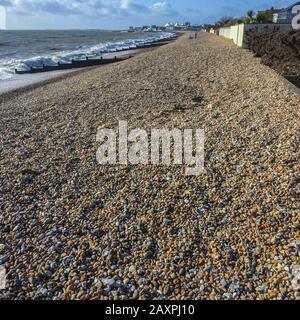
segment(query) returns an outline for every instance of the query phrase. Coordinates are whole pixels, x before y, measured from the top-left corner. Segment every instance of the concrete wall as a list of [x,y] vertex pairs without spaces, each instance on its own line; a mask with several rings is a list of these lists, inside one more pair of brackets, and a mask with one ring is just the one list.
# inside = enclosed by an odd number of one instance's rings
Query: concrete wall
[[247,48],[247,44],[245,40],[245,35],[246,31],[253,30],[255,30],[259,32],[278,31],[284,32],[288,32],[292,30],[292,25],[286,24],[241,24],[233,26],[222,28],[220,28],[220,29],[219,35],[232,40],[236,45],[240,47]]
[[227,27],[225,28],[220,28],[219,35],[229,39],[233,39],[231,37],[231,27]]
[[275,31],[288,32],[292,30],[293,30],[292,25],[290,24],[246,24],[245,27],[245,31],[252,30],[257,30],[258,32],[271,31]]
[[239,24],[241,25],[237,25],[220,29],[220,36],[230,39],[237,45],[241,47],[243,46],[244,27],[244,24]]

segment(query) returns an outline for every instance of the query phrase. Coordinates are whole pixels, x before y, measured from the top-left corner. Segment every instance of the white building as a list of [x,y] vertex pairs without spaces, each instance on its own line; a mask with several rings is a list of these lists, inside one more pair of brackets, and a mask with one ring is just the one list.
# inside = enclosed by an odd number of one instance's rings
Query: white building
[[296,2],[296,3],[292,5],[285,9],[277,10],[273,15],[273,21],[274,23],[283,24],[291,24],[294,17],[299,13],[300,3],[300,2]]
[[164,26],[165,28],[174,27],[174,24],[170,22],[167,22]]
[[170,22],[167,22],[164,26],[167,30],[172,30],[170,31],[174,30],[174,24]]

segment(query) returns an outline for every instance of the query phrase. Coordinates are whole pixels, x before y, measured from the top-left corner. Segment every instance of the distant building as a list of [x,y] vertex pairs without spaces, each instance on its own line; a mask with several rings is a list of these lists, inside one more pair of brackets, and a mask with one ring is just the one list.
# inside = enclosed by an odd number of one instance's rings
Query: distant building
[[293,19],[297,14],[297,12],[293,12],[293,8],[296,6],[300,6],[300,2],[298,2],[294,4],[285,9],[277,10],[276,11],[273,15],[273,22],[279,24],[291,24]]
[[169,22],[168,22],[163,26],[166,28],[175,26],[172,24],[174,23]]
[[160,29],[181,31],[186,30],[197,31],[201,29],[201,26],[197,25],[198,24],[193,25],[189,22],[182,23],[178,22],[174,23],[172,22],[168,22]]
[[168,30],[173,31],[174,29],[174,24],[170,22],[167,22],[164,26],[165,29]]
[[149,26],[143,26],[142,29],[143,32],[152,32],[153,31],[151,27]]
[[279,13],[285,9],[282,8],[280,9],[274,9],[273,12],[273,17],[272,21],[273,23],[277,23]]

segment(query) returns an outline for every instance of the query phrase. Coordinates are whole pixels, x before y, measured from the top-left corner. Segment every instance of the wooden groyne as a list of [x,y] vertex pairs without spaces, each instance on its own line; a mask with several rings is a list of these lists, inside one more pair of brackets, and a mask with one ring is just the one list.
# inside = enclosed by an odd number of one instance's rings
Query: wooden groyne
[[15,73],[20,75],[23,74],[30,74],[46,72],[62,70],[67,70],[76,68],[80,68],[94,66],[108,64],[114,63],[126,60],[132,57],[130,56],[128,57],[123,57],[119,58],[117,57],[104,59],[103,57],[96,59],[91,59],[87,57],[86,58],[85,60],[72,60],[71,63],[59,63],[56,65],[52,66],[48,66],[44,65],[40,67],[31,67],[30,70],[15,70]]
[[[67,70],[71,69],[88,67],[107,64],[110,64],[123,61],[131,58],[130,54],[129,56],[125,57],[118,57],[116,56],[112,58],[102,58],[104,57],[96,58],[91,58],[87,57],[83,60],[77,60],[73,59],[70,63],[59,63],[56,65],[51,66],[47,65],[43,65],[39,67],[32,67],[28,70],[19,70],[15,69],[15,73],[21,75],[26,74],[30,74],[46,72],[61,70]],[[174,36],[174,37],[167,40],[165,39],[158,40],[151,43],[147,43],[135,46],[130,48],[118,49],[112,52],[107,52],[107,54],[111,54],[121,52],[136,50],[140,50],[144,49],[153,48],[165,45],[177,39],[178,35]]]

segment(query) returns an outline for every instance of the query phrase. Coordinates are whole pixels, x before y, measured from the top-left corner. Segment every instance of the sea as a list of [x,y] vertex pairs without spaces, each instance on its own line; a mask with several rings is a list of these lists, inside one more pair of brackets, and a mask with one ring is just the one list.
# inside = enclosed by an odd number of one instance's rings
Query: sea
[[125,49],[134,48],[138,45],[162,39],[166,39],[171,37],[173,33],[163,32],[136,32],[114,31],[90,30],[79,30],[61,31],[57,30],[45,31],[16,31],[0,30],[0,85],[19,76],[15,74],[15,69],[22,70],[26,70],[30,68],[44,65],[55,65],[59,62],[65,63],[69,62],[73,59],[81,59],[85,57],[97,57],[114,52],[119,49]]

